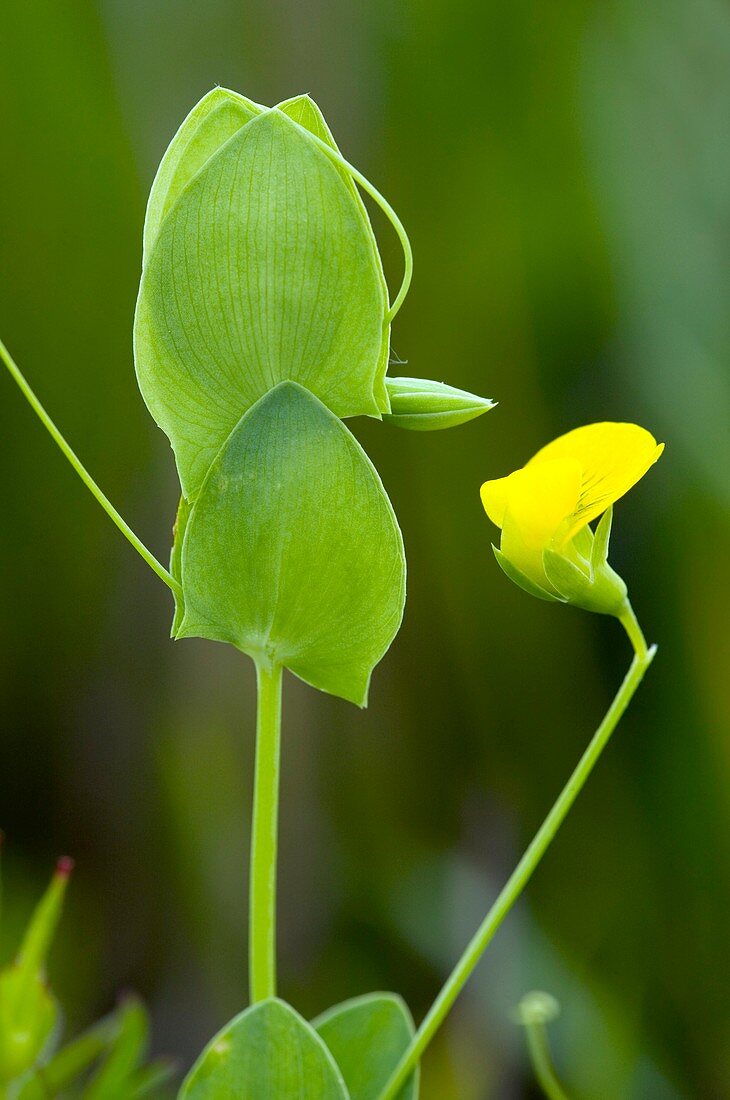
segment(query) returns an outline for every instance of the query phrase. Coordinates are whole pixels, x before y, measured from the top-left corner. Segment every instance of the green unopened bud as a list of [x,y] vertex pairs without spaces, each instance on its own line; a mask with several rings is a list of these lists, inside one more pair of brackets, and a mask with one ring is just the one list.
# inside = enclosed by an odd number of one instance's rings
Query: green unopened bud
[[542,991],[532,991],[524,996],[513,1013],[514,1021],[525,1026],[536,1025],[545,1025],[555,1020],[560,1015],[560,1005],[556,998],[550,994]]
[[0,972],[0,1083],[8,1083],[31,1069],[49,1041],[58,1023],[59,1012],[57,1004],[45,983],[45,962],[61,912],[63,900],[72,866],[71,860],[64,859],[60,861],[48,888],[32,916],[15,961]]
[[386,378],[386,385],[392,412],[383,416],[383,420],[402,428],[424,431],[445,429],[468,422],[494,407],[496,403],[468,392],[432,380],[404,377]]

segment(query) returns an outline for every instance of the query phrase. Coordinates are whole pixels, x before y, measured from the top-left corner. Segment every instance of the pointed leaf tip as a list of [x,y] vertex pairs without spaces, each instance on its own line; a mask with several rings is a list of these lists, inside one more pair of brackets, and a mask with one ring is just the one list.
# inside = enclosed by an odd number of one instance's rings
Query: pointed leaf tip
[[55,870],[56,875],[63,878],[69,878],[75,867],[75,862],[73,858],[68,856],[63,856],[58,859]]

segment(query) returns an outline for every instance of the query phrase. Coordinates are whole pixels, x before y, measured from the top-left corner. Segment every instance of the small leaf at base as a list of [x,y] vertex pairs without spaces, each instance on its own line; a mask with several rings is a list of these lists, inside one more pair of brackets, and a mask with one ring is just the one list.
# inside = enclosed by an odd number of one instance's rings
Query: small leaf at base
[[[313,1026],[326,1043],[342,1072],[351,1100],[377,1100],[410,1043],[415,1031],[411,1015],[401,998],[391,993],[374,993],[349,1000],[331,1009],[313,1021]],[[418,1068],[398,1095],[397,1100],[418,1100],[419,1074]]]
[[342,1076],[329,1050],[313,1028],[289,1006],[279,1000],[267,1000],[251,1007],[230,1022],[207,1046],[185,1080],[179,1094],[179,1100],[350,1100]]

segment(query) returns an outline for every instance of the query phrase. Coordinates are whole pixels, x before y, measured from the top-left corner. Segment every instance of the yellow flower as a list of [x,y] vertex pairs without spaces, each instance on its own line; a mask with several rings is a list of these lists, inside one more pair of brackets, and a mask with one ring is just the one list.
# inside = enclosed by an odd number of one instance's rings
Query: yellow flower
[[[574,603],[592,610],[615,613],[625,598],[626,588],[606,562],[612,505],[643,476],[664,451],[649,432],[639,426],[625,423],[599,423],[575,429],[544,447],[521,469],[501,479],[486,482],[481,488],[481,499],[488,516],[502,531],[500,550],[495,552],[500,565],[515,582],[540,597]],[[606,512],[595,537],[588,524]]]

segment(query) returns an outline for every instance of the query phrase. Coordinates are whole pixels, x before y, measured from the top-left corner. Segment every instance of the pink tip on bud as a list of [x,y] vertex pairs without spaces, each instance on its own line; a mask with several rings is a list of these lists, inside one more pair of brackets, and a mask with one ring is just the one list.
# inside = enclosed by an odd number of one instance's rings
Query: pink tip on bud
[[76,864],[72,857],[64,856],[58,859],[55,870],[56,875],[63,878],[68,878],[71,874]]

